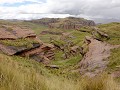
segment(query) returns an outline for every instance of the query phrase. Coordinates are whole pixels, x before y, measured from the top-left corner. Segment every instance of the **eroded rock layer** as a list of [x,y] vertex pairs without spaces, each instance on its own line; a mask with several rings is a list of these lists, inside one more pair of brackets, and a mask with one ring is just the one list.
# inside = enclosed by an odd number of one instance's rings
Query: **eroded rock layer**
[[33,20],[30,22],[41,24],[49,27],[50,28],[55,28],[70,29],[79,29],[84,26],[95,26],[95,22],[91,20],[87,20],[82,18],[68,17],[69,18],[45,18],[37,20]]
[[18,55],[22,56],[26,57],[24,56],[34,57],[33,59],[37,60],[36,59],[38,60],[36,61],[44,61],[46,58],[46,60],[53,59],[50,57],[54,56],[54,53],[51,54],[47,53],[51,51],[51,48],[52,50],[54,46],[47,44],[43,44],[45,43],[41,42],[41,40],[37,38],[36,34],[30,29],[28,28],[22,28],[18,26],[14,26],[2,25],[0,28],[0,52],[8,55]]

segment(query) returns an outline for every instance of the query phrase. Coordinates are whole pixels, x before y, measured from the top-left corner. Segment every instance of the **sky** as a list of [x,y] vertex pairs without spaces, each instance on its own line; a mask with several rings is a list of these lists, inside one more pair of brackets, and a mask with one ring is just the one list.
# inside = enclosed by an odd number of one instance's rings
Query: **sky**
[[88,19],[107,19],[116,20],[120,20],[120,0],[0,0],[0,19],[37,19],[45,17],[52,17],[50,18],[56,17],[56,18],[60,17],[64,18],[65,17],[71,16],[82,17]]

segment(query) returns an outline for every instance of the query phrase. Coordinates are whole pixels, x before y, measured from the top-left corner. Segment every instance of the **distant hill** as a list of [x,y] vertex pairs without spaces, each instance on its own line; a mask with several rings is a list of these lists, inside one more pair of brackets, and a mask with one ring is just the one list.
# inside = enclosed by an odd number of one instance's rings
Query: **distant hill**
[[87,20],[83,18],[68,17],[66,18],[44,18],[36,20],[31,20],[30,22],[41,24],[49,27],[50,28],[55,28],[70,29],[79,29],[84,26],[95,26],[96,25],[94,21],[90,20]]
[[98,23],[104,24],[114,22],[120,22],[120,19],[116,19],[112,18],[111,19],[99,18],[94,18],[91,20],[94,20],[96,24],[100,24]]

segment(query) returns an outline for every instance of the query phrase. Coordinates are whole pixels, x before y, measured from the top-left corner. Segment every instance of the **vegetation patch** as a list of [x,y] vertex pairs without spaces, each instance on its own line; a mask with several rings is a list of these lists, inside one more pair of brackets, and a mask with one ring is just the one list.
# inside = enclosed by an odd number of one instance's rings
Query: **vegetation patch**
[[8,46],[13,46],[17,47],[26,46],[29,48],[33,47],[33,44],[37,44],[38,42],[35,40],[27,38],[21,38],[23,39],[11,40],[0,40],[1,43]]
[[116,44],[120,44],[120,23],[116,23],[118,22],[114,23],[104,24],[98,26],[101,30],[102,31],[108,34],[110,38],[111,39],[107,40],[108,43],[116,45]]
[[120,68],[120,48],[115,49],[111,50],[112,52],[110,57],[109,58],[108,70],[112,71],[119,70]]
[[[36,62],[32,61],[29,61],[29,59],[27,59],[19,57],[12,57],[14,58],[1,54],[0,55],[0,90],[119,90],[119,85],[109,76],[105,74],[97,76],[93,78],[86,78],[88,77],[80,78],[80,77],[74,80],[74,79],[66,77],[60,77],[53,74],[50,74],[49,70],[42,68],[42,66]],[[41,70],[46,72],[46,75],[45,73],[43,74],[40,72]],[[49,72],[49,76],[47,75]]]
[[[73,57],[71,55],[70,59],[65,59],[67,60],[62,59],[60,60],[56,60],[52,61],[52,64],[63,66],[66,66],[64,67],[69,66],[73,66],[77,64],[81,59],[81,56],[78,55],[77,57],[77,55]],[[56,59],[57,59],[57,58],[56,57]]]

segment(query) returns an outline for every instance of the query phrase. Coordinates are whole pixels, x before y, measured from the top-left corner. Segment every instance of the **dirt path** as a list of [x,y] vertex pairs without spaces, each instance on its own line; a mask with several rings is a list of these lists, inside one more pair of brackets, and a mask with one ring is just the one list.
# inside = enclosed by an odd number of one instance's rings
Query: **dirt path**
[[110,56],[110,49],[116,48],[119,46],[113,46],[108,44],[104,42],[99,41],[95,39],[89,37],[87,38],[91,43],[89,45],[89,50],[84,57],[80,63],[80,73],[85,75],[88,76],[92,77],[103,71],[107,66],[108,62],[107,58]]

